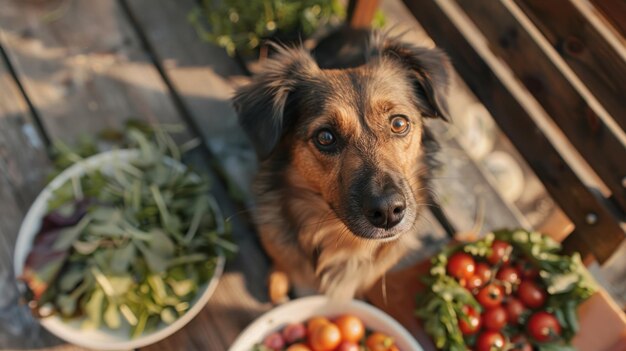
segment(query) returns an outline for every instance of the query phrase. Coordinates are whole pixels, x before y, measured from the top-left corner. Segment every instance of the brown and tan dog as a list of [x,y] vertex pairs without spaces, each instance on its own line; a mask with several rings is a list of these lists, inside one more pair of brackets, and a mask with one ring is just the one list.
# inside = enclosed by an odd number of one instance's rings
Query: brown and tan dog
[[295,286],[313,288],[341,298],[350,298],[368,288],[402,257],[416,240],[416,223],[428,196],[429,159],[433,142],[424,126],[423,117],[439,117],[445,119],[447,115],[445,98],[449,79],[449,60],[440,50],[416,47],[382,35],[373,34],[363,55],[364,63],[356,67],[341,69],[321,69],[307,51],[301,48],[276,47],[277,54],[267,61],[251,83],[238,91],[234,100],[241,124],[256,147],[261,164],[255,187],[257,205],[255,219],[262,244],[273,260],[277,271],[286,273]]

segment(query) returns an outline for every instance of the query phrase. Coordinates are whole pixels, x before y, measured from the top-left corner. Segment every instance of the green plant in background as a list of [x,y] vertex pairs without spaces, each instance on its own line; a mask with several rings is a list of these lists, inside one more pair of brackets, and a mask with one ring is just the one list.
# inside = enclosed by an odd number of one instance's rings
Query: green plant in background
[[[201,38],[225,48],[229,55],[233,56],[236,52],[247,54],[252,52],[260,46],[263,40],[272,37],[298,39],[298,35],[308,36],[315,32],[318,28],[334,22],[338,22],[345,17],[345,7],[337,0],[304,0],[300,1],[288,0],[204,0],[203,5],[195,9],[189,15],[189,19]],[[380,14],[377,21],[380,22]]]

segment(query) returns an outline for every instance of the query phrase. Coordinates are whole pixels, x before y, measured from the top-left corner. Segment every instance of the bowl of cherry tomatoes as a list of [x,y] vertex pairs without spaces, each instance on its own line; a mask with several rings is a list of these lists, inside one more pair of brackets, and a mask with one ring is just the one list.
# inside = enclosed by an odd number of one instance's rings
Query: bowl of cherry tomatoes
[[578,330],[577,306],[594,293],[596,289],[595,283],[582,263],[579,255],[561,255],[559,244],[540,233],[521,230],[508,231],[504,230],[488,234],[482,239],[475,242],[459,244],[446,249],[433,258],[429,274],[424,280],[427,288],[419,298],[417,315],[439,350],[458,350],[493,351],[572,350],[570,343]]
[[420,346],[404,327],[384,312],[362,301],[334,302],[324,296],[312,296],[294,300],[273,309],[258,318],[242,332],[230,348],[229,351],[423,351]]

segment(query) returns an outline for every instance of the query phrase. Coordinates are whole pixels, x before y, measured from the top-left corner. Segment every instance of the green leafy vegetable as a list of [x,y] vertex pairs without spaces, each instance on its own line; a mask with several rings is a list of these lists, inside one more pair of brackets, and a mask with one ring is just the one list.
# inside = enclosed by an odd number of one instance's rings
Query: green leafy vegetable
[[[137,149],[141,156],[129,162],[118,160],[69,181],[56,190],[48,205],[49,210],[26,263],[23,277],[31,291],[31,305],[40,316],[44,307],[52,306],[52,311],[65,319],[83,317],[82,325],[87,328],[129,328],[131,336],[135,337],[158,326],[161,322],[170,324],[187,312],[202,285],[213,276],[218,257],[226,251],[237,251],[236,246],[229,240],[230,230],[211,194],[209,182],[186,168],[175,165],[182,155],[170,136],[162,130],[129,129],[124,146]],[[57,145],[57,165],[62,169],[98,151],[83,140],[82,150],[74,151],[62,144]]]

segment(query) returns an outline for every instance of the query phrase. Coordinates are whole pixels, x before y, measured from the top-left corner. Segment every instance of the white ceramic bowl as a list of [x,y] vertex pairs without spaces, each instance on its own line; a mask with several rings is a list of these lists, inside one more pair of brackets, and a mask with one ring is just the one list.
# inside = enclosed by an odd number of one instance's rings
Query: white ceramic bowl
[[244,330],[230,347],[229,351],[251,351],[254,345],[262,342],[265,337],[272,332],[278,331],[288,323],[303,322],[315,316],[335,317],[344,314],[351,314],[361,319],[367,328],[384,333],[394,338],[397,347],[402,351],[424,351],[409,332],[401,325],[391,317],[379,309],[362,301],[354,300],[342,303],[334,302],[324,296],[312,296],[294,300],[269,311],[258,318]]
[[[80,319],[67,322],[56,316],[51,316],[40,320],[41,324],[48,330],[57,336],[71,343],[87,348],[101,350],[125,350],[139,348],[160,341],[180,329],[198,314],[206,304],[216,287],[224,266],[224,256],[219,256],[214,274],[210,281],[201,286],[199,291],[190,308],[186,313],[170,325],[161,324],[156,330],[133,339],[129,338],[129,328],[121,328],[117,330],[104,329],[84,330],[80,328]],[[60,187],[73,177],[79,177],[91,170],[100,169],[106,172],[114,162],[123,162],[138,158],[140,154],[137,150],[115,150],[98,154],[76,163],[64,171],[45,187],[31,206],[23,222],[18,235],[14,255],[14,268],[15,276],[19,277],[22,273],[25,261],[30,251],[34,239],[40,228],[42,219],[47,211],[47,204],[52,196],[54,190]],[[165,159],[174,168],[184,171],[184,165],[172,159]]]

